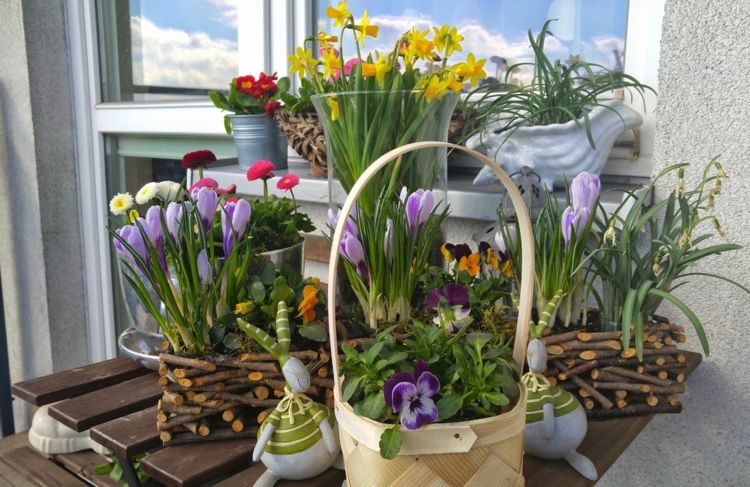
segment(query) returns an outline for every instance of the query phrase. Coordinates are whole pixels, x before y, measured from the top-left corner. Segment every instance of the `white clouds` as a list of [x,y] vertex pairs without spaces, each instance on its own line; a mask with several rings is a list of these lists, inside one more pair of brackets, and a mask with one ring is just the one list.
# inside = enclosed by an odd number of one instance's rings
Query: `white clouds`
[[238,6],[239,0],[210,0],[210,2],[217,10],[217,16],[220,22],[226,23],[236,28],[238,24]]
[[161,27],[144,17],[131,17],[131,35],[134,40],[140,40],[139,45],[134,42],[133,50],[134,72],[134,83],[143,85],[212,88],[224,89],[237,73],[237,44],[233,41],[212,38],[204,33],[191,33],[181,30]]

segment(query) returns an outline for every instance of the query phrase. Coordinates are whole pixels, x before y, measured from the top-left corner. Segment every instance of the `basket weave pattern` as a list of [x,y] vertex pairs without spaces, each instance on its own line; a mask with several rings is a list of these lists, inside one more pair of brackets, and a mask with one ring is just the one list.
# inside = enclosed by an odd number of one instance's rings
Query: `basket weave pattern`
[[323,128],[315,112],[293,113],[286,110],[279,110],[276,115],[280,128],[287,136],[289,145],[311,164],[311,174],[316,177],[326,177],[327,173],[326,144]]

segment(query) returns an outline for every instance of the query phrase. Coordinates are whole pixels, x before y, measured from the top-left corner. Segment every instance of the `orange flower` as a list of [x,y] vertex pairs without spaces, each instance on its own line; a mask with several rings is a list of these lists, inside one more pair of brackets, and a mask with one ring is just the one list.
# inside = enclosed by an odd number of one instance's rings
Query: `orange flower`
[[509,278],[513,277],[513,273],[512,264],[510,260],[510,259],[504,262],[501,269],[504,275]]
[[480,263],[480,255],[477,253],[472,253],[471,255],[462,257],[459,262],[458,267],[459,271],[467,271],[471,275],[475,277],[479,274],[480,270],[479,261]]
[[499,267],[500,263],[495,254],[494,250],[490,248],[491,249],[487,249],[487,257],[486,259],[488,264],[496,271]]
[[303,319],[303,324],[307,324],[313,321],[316,318],[315,307],[318,303],[318,289],[316,285],[312,284],[308,284],[303,289],[303,298],[299,305],[299,313],[295,316]]

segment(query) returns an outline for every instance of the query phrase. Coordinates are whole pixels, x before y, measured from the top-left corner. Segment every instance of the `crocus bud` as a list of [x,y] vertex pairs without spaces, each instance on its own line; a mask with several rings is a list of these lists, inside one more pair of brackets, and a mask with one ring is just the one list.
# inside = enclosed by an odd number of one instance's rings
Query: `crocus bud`
[[391,264],[393,261],[395,250],[395,237],[393,225],[393,220],[388,217],[386,224],[386,230],[384,238],[384,248],[385,256]]
[[[406,198],[405,209],[410,231],[412,235],[419,231],[422,226],[434,209],[434,196],[431,190],[417,189]],[[401,193],[402,201],[405,193],[405,188],[403,188]]]
[[203,226],[204,231],[208,232],[210,230],[216,210],[217,204],[217,193],[212,189],[204,187],[198,190],[196,194],[196,207]]
[[601,182],[598,176],[586,172],[582,172],[575,177],[571,183],[570,190],[571,203],[574,210],[580,211],[581,209],[586,208],[591,212],[595,209],[596,202],[601,192]]
[[566,245],[569,243],[573,229],[577,227],[580,220],[580,214],[573,209],[573,208],[569,206],[564,211],[562,215],[562,233],[564,241]]
[[369,271],[365,259],[364,250],[361,243],[356,236],[348,232],[346,232],[343,237],[340,248],[342,253],[347,260],[356,267],[358,272],[365,283],[369,283]]
[[206,249],[202,249],[197,256],[196,261],[197,270],[200,281],[202,284],[206,284],[210,281],[211,277],[211,269],[207,254]]
[[221,216],[221,220],[223,236],[223,245],[225,258],[230,255],[235,241],[240,239],[244,235],[251,213],[251,206],[245,199],[240,199],[235,202],[231,202],[227,203]]
[[176,243],[179,237],[179,231],[180,225],[183,215],[183,208],[182,204],[175,202],[169,202],[165,211],[165,221],[170,235],[174,243]]

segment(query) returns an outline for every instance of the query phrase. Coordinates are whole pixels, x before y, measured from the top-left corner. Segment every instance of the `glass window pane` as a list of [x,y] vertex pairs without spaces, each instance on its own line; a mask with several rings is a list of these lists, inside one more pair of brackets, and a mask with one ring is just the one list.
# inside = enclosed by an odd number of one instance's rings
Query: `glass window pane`
[[[451,61],[462,61],[468,52],[487,59],[486,69],[488,77],[503,78],[509,65],[534,60],[528,38],[528,29],[537,34],[547,19],[556,19],[549,28],[555,37],[548,36],[545,52],[553,60],[569,61],[578,57],[589,62],[600,64],[610,69],[622,70],[624,62],[624,51],[628,6],[628,0],[480,0],[417,0],[406,2],[399,0],[348,0],[348,7],[358,20],[366,9],[372,24],[380,27],[377,39],[366,38],[366,50],[391,51],[400,35],[414,26],[422,30],[445,24],[455,25],[464,37],[462,52],[451,55]],[[318,3],[317,20],[318,29],[337,35],[339,30],[326,15],[327,6],[337,6],[338,0],[327,0]],[[354,56],[355,50],[350,31],[345,36],[344,55],[348,58]],[[531,74],[518,72],[519,82]]]
[[101,65],[104,101],[136,101],[185,98],[205,96],[209,89],[226,89],[228,81],[238,73],[237,20],[237,0],[105,0],[97,3]]

